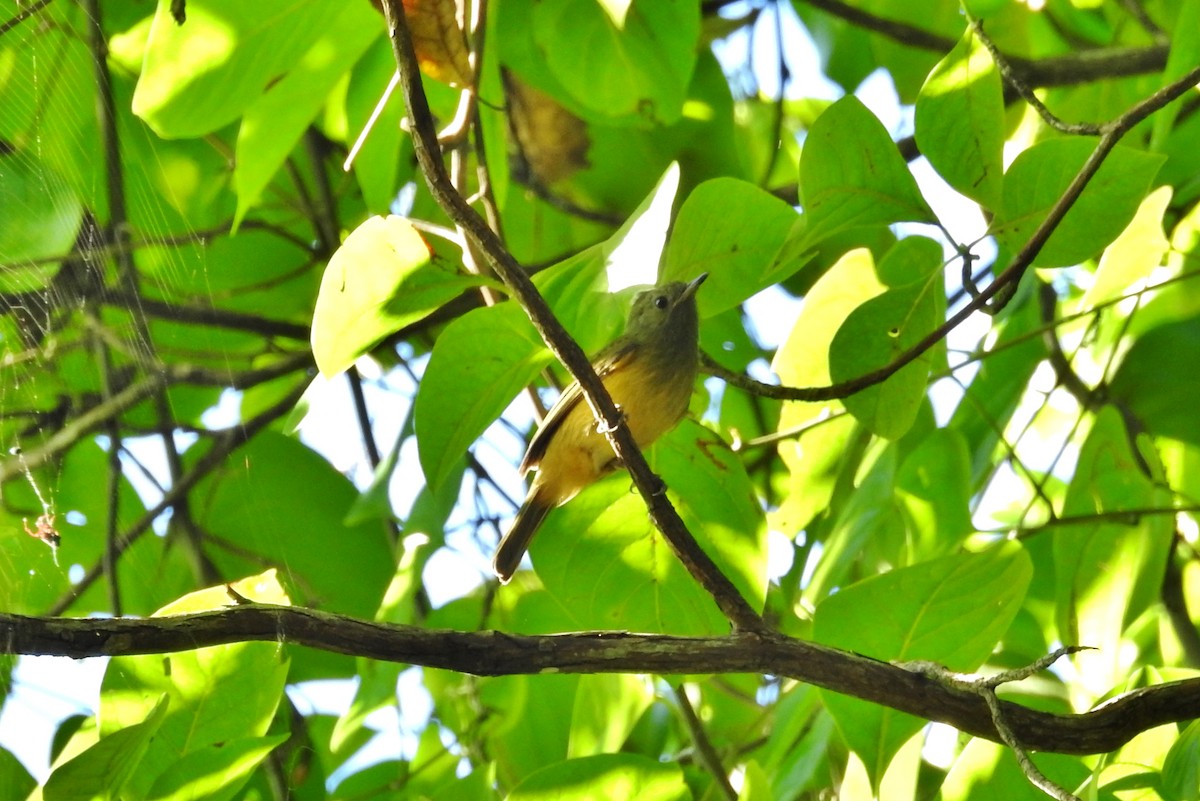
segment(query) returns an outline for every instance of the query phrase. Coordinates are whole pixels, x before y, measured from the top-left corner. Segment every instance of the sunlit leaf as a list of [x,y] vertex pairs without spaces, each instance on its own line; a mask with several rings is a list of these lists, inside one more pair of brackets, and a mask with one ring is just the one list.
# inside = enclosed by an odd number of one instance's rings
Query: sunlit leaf
[[691,3],[660,0],[634,0],[620,19],[615,19],[596,1],[549,0],[536,4],[532,20],[534,39],[543,48],[548,66],[576,102],[598,115],[614,118],[633,117],[668,125],[679,118],[695,63],[699,24],[698,7]]
[[628,675],[583,675],[580,679],[575,698],[575,705],[570,717],[571,723],[568,757],[573,758],[616,752],[627,739],[639,716],[654,699],[653,687],[643,677]]
[[1004,110],[1002,86],[999,72],[986,48],[972,30],[968,29],[961,40],[930,74],[923,87],[915,108],[915,125],[916,139],[922,153],[946,181],[961,193],[992,209],[999,207],[1003,174]]
[[[1126,676],[1120,649],[1126,626],[1160,596],[1163,574],[1174,532],[1173,517],[1164,514],[1113,520],[1103,517],[1122,510],[1169,507],[1171,496],[1151,479],[1162,470],[1149,448],[1133,453],[1122,417],[1113,407],[1103,407],[1096,416],[1094,426],[1079,454],[1078,463],[1063,505],[1063,515],[1082,519],[1053,529],[1053,547],[1059,640],[1096,649],[1073,657],[1085,667],[1081,680],[1093,693],[1104,693]],[[1139,465],[1147,463],[1149,477]]]
[[1160,187],[1149,194],[1139,207],[1134,217],[1118,237],[1106,248],[1099,261],[1094,281],[1080,302],[1084,308],[1094,306],[1118,297],[1144,279],[1160,265],[1170,245],[1163,232],[1163,218],[1172,197],[1171,187]]
[[158,3],[137,88],[133,98],[133,110],[164,137],[198,136],[216,130],[237,118],[260,95],[272,79],[292,68],[345,10],[345,5],[317,0],[289,0],[272,6],[269,11],[234,0],[190,0],[187,6],[187,24],[181,26],[171,17],[169,1]]
[[[256,764],[267,752],[252,740],[264,736],[278,706],[288,667],[287,655],[274,643],[249,642],[207,647],[180,653],[112,658],[106,669],[100,695],[100,744],[142,722],[157,707],[163,717],[130,780],[129,797],[148,797],[150,789],[158,780],[167,783],[190,782],[208,783],[209,789],[230,788],[234,791],[247,779],[248,758]],[[234,741],[245,741],[249,747],[239,756],[235,749],[226,757],[211,750]],[[194,772],[174,778],[159,778],[176,770],[181,761],[195,758]],[[197,756],[207,751],[211,756]]]
[[932,223],[935,218],[890,136],[876,117],[856,97],[848,96],[830,106],[814,123],[805,142],[800,164],[800,192],[807,227],[802,238],[807,248],[836,233],[850,228],[907,221]]
[[[945,296],[941,272],[941,247],[931,240],[911,237],[900,241],[879,266],[878,271],[890,285],[883,293],[867,300],[853,310],[839,327],[829,349],[830,378],[835,382],[851,380],[891,364],[931,333],[944,318]],[[927,351],[880,384],[868,387],[847,397],[843,401],[848,411],[879,436],[895,439],[904,434],[912,424],[924,396],[933,357],[933,351]]]
[[696,296],[702,319],[709,317],[740,303],[777,280],[778,276],[772,270],[776,255],[797,219],[796,213],[785,203],[749,183],[723,178],[703,183],[691,192],[681,208],[673,226],[668,246],[663,280],[688,280],[703,272],[710,273],[702,292]]
[[285,76],[273,84],[246,109],[239,129],[234,170],[234,184],[239,198],[234,223],[241,221],[249,209],[259,202],[261,194],[298,142],[313,119],[325,104],[328,93],[378,35],[374,17],[364,3],[346,3],[343,12],[329,24]]
[[[822,602],[815,613],[813,636],[819,642],[890,661],[931,660],[957,671],[973,671],[990,653],[1017,613],[1032,575],[1032,565],[1026,552],[1012,541],[980,553],[951,555],[872,577],[842,589]],[[836,693],[824,693],[825,701],[851,749],[861,757],[871,779],[876,784],[899,747],[925,724],[920,719]]]
[[631,801],[684,801],[692,796],[679,767],[633,754],[607,754],[563,761],[528,776],[508,796],[509,801],[535,801],[546,798],[574,799],[619,798]]
[[313,315],[312,337],[314,357],[323,374],[328,377],[345,370],[359,356],[387,335],[420,319],[467,288],[479,283],[480,279],[462,274],[436,258],[427,242],[406,219],[395,216],[370,218],[351,233],[330,260],[325,270]]
[[[1035,258],[1035,263],[1042,266],[1057,267],[1075,264],[1095,255],[1115,239],[1133,217],[1163,161],[1163,157],[1118,145],[1110,153]],[[1014,251],[1019,250],[1043,222],[1094,150],[1096,140],[1080,137],[1047,139],[1021,152],[1005,174],[1002,203],[990,229]]]
[[[1031,783],[1010,751],[1003,746],[980,738],[972,738],[955,761],[943,786],[944,801],[973,801],[980,798],[1003,798],[1015,801],[1040,801],[1046,797],[1045,793]],[[1090,778],[1093,772],[1078,757],[1046,753],[1029,754],[1033,762],[1042,773],[1060,786],[1073,790]]]
[[126,785],[139,771],[154,738],[166,719],[168,707],[167,699],[161,695],[146,706],[142,719],[112,731],[86,750],[56,767],[44,785],[42,796],[46,801],[102,801],[123,795],[126,791]]

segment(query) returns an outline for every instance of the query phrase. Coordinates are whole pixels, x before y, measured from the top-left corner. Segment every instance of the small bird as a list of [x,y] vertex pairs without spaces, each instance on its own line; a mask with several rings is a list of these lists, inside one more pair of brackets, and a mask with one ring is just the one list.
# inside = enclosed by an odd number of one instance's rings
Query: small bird
[[[639,447],[645,448],[677,424],[686,412],[699,364],[697,311],[694,294],[707,276],[706,272],[687,284],[675,281],[636,294],[625,333],[600,351],[591,363],[622,415]],[[601,432],[577,382],[572,382],[562,393],[532,439],[519,469],[523,477],[531,467],[538,470],[525,500],[495,553],[493,568],[503,584],[512,577],[537,530],[550,510],[567,502],[585,488],[620,465],[608,441]]]

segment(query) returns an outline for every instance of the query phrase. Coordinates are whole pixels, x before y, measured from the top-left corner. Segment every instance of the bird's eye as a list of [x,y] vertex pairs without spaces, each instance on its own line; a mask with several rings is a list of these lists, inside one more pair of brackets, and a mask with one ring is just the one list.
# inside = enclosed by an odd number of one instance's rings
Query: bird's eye
[[654,300],[655,307],[661,310],[666,309],[669,303],[668,298],[665,296],[659,295]]

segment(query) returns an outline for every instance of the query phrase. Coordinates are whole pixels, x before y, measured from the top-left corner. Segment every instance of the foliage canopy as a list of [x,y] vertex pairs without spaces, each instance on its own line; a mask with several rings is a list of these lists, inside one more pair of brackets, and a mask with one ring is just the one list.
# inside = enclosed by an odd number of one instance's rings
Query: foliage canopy
[[[0,748],[0,792],[34,799],[605,798],[1043,798],[1025,748],[1050,784],[1088,798],[1191,800],[1200,795],[1200,635],[1200,415],[1200,296],[1190,282],[1200,263],[1200,0],[882,0],[763,2],[547,0],[404,0],[408,18],[392,41],[381,2],[28,0],[7,6],[0,24],[0,434],[0,608],[9,653],[112,654],[92,715],[62,723],[44,782]],[[702,557],[696,562],[621,474],[602,481],[550,516],[515,581],[501,588],[486,572],[487,556],[522,492],[514,471],[540,388],[569,379],[545,343],[564,343],[508,267],[515,258],[574,342],[590,353],[618,334],[635,284],[711,275],[698,296],[709,377],[697,382],[689,418],[646,453]],[[1019,669],[1064,645],[1089,646],[1000,695],[1045,716],[1047,730],[965,723],[954,692],[929,679],[929,702],[896,700],[850,653],[965,672]],[[280,629],[269,643],[219,616],[188,651],[154,644],[193,614],[254,602],[405,626],[390,657]],[[487,668],[488,649],[567,642],[457,634],[492,630],[522,636],[593,630],[695,638],[598,637],[576,662]],[[1102,752],[1088,746],[1088,709],[1137,689],[1158,717],[1130,714]],[[652,676],[609,666],[647,644],[674,653],[691,641],[717,656]],[[300,708],[285,689],[315,679],[356,679],[354,700],[336,715]],[[783,637],[815,642],[842,672],[837,693],[813,664],[766,671]],[[381,709],[404,715],[403,751],[369,765],[354,760]],[[893,86],[903,121],[891,131],[856,93],[868,80]],[[816,44],[820,75],[799,72],[797,20]],[[85,617],[148,617],[139,631],[98,640],[106,620]],[[15,656],[1,656],[0,704],[9,700]],[[933,718],[988,736],[939,737]],[[418,684],[433,702],[430,714],[413,712]],[[424,81],[405,60],[410,33]],[[470,645],[458,664],[438,646]]]

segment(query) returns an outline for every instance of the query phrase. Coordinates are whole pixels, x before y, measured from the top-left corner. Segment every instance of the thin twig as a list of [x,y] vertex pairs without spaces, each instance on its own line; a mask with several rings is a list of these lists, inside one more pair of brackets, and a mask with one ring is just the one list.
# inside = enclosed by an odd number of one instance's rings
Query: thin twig
[[[196,484],[225,462],[229,455],[247,442],[269,424],[289,413],[303,394],[306,387],[303,383],[275,404],[244,423],[226,429],[210,449],[194,463],[190,470],[180,476],[164,494],[159,503],[147,511],[124,532],[117,542],[116,549],[120,555],[150,529],[155,520],[167,510],[178,505]],[[51,617],[63,614],[104,572],[104,562],[88,570],[46,613]]]
[[36,14],[49,5],[52,0],[36,0],[18,11],[14,16],[0,23],[0,36],[2,36]]
[[1067,134],[1097,136],[1102,133],[1102,126],[1092,123],[1067,123],[1050,111],[1012,67],[1005,56],[985,32],[982,23],[973,19],[970,23],[970,27],[991,55],[1004,81],[1024,99],[1042,118],[1050,127]]
[[1005,713],[996,694],[996,688],[1002,684],[1026,679],[1046,669],[1063,656],[1089,649],[1085,647],[1072,646],[1060,648],[1024,667],[987,677],[953,672],[936,663],[924,661],[904,663],[899,666],[915,671],[947,686],[965,690],[979,695],[986,703],[997,731],[1004,744],[1010,748],[1023,772],[1032,784],[1057,801],[1080,801],[1076,796],[1046,777],[1030,758],[1026,749],[1005,719]]
[[977,311],[985,309],[993,297],[1009,297],[1040,251],[1100,168],[1109,154],[1127,132],[1147,117],[1177,99],[1200,81],[1200,67],[1196,67],[1135,105],[1123,115],[1102,126],[1103,133],[1089,157],[1029,239],[1004,270],[991,283],[928,335],[887,365],[852,379],[825,387],[799,388],[766,384],[715,366],[712,373],[738,387],[761,396],[783,400],[820,401],[843,398],[886,380],[943,340],[945,336]]
[[730,783],[728,775],[712,743],[688,697],[686,687],[682,684],[672,686],[672,691],[686,728],[694,743],[700,764],[709,772],[722,796],[728,801],[737,801],[738,795]]

